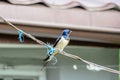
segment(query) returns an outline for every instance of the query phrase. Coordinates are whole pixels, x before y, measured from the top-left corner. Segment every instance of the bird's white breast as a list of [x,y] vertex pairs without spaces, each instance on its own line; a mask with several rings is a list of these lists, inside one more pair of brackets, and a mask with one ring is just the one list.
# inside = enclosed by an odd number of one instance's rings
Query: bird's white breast
[[63,51],[63,50],[67,45],[69,42],[69,40],[64,39],[66,38],[61,37],[60,41],[58,43],[55,47],[56,48],[62,51]]

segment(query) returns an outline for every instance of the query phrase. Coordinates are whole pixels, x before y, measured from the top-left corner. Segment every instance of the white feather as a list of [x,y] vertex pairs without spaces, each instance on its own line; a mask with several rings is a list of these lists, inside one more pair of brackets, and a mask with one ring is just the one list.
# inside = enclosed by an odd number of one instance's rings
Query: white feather
[[61,37],[60,41],[59,41],[55,47],[55,48],[61,50],[59,51],[63,51],[64,47],[65,48],[69,42],[69,40],[67,40],[63,37]]

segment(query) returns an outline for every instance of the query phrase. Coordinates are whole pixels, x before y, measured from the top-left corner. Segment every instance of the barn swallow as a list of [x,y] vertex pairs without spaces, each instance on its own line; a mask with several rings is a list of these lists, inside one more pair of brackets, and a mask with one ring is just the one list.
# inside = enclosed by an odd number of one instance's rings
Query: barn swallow
[[[60,49],[58,50],[63,51],[64,49],[68,44],[70,40],[70,35],[72,31],[68,29],[65,29],[55,42],[53,46],[54,49]],[[50,56],[51,58],[51,54],[53,56],[57,54],[57,52],[53,52],[55,53],[50,53],[50,55],[46,57],[43,61],[46,61],[44,62],[49,61],[51,60]]]

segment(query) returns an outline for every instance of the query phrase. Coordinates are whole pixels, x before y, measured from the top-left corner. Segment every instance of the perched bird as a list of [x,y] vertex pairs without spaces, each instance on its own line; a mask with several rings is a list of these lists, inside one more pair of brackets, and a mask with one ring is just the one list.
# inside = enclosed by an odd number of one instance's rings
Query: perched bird
[[[70,37],[69,37],[72,31],[68,29],[65,29],[55,42],[53,46],[54,49],[59,49],[60,51],[64,51],[63,50],[68,44],[70,40]],[[43,60],[44,61],[50,61],[52,59],[50,58],[52,54],[53,56],[57,54],[57,52],[53,52],[55,53],[52,53]]]

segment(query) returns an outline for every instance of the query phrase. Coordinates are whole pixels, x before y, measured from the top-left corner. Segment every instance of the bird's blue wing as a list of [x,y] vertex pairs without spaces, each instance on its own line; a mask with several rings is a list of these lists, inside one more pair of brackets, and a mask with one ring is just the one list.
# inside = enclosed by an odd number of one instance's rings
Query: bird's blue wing
[[[43,61],[47,61],[50,58],[50,56],[53,51],[54,48],[57,44],[61,38],[61,36],[58,37],[53,46],[53,49],[52,48],[51,49],[49,44],[46,46],[48,50],[48,56],[45,59],[43,59]],[[52,51],[52,52],[51,51]]]
[[59,36],[55,42],[53,46],[53,49],[55,47],[61,38],[63,36]]

